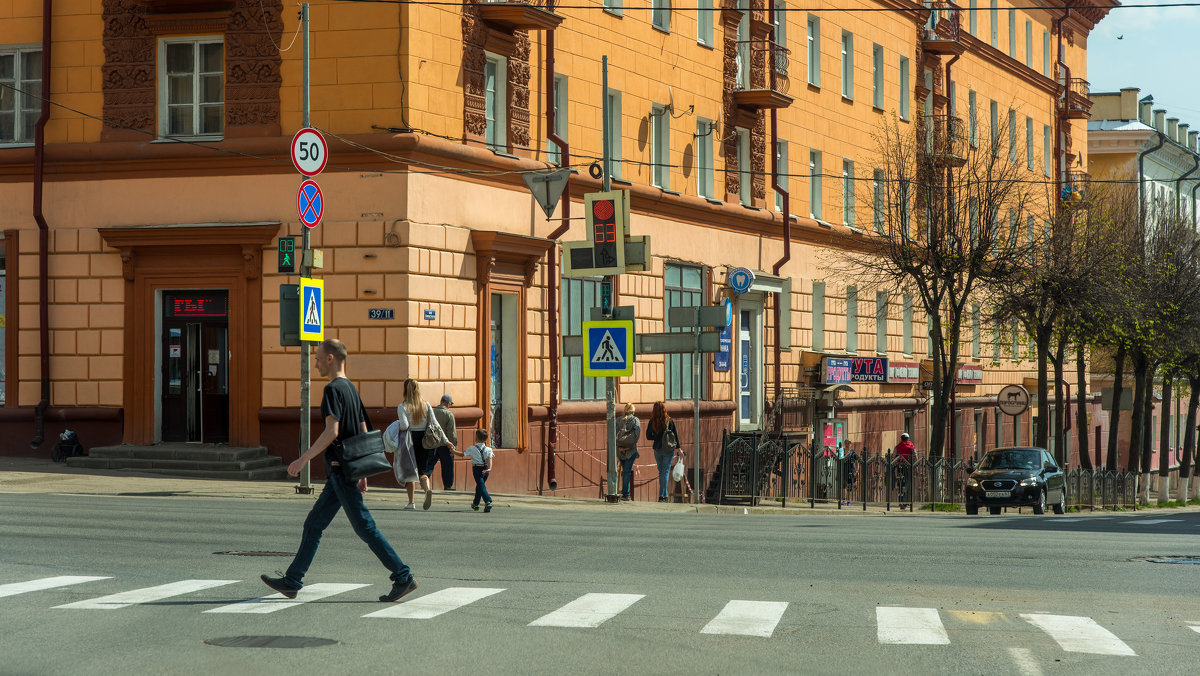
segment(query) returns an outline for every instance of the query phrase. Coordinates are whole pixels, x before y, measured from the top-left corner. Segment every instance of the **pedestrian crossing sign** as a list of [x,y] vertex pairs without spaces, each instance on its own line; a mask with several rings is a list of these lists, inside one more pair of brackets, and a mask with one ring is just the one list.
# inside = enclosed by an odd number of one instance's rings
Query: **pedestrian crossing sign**
[[634,358],[633,351],[633,322],[628,320],[603,320],[582,322],[584,365],[583,372],[585,376],[600,377],[623,377],[632,375]]
[[323,280],[304,278],[300,279],[300,298],[301,302],[300,315],[301,319],[300,334],[300,340],[318,342],[323,341]]

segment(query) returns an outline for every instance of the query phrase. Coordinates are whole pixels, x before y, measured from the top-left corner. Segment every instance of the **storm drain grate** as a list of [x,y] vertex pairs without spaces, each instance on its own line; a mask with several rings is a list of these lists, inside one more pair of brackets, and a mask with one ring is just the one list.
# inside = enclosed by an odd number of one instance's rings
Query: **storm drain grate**
[[229,551],[222,551],[212,553],[216,555],[245,556],[250,557],[294,557],[296,553],[292,552],[260,551],[234,550]]
[[1200,564],[1200,556],[1155,556],[1151,557],[1143,557],[1137,560],[1141,560],[1153,563],[1180,564]]
[[336,645],[338,641],[331,639],[315,637],[291,636],[236,636],[204,640],[205,644],[221,647],[246,648],[287,648],[291,649],[300,648],[318,647],[330,645]]

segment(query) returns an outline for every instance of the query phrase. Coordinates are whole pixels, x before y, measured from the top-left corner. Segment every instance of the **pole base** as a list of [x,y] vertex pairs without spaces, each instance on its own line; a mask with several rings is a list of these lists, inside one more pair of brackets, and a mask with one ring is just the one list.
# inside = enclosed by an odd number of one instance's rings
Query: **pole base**
[[314,488],[311,486],[304,486],[298,485],[294,488],[297,494],[311,494],[314,492]]

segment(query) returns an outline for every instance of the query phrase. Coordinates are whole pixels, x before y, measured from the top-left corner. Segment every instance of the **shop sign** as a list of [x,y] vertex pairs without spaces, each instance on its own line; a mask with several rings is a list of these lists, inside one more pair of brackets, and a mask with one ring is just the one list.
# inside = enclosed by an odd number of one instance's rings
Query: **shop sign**
[[888,366],[888,374],[887,381],[891,383],[910,384],[919,382],[920,372],[919,364],[914,362],[891,362]]
[[957,384],[965,384],[969,385],[976,384],[982,384],[982,367],[977,365],[966,365],[959,368],[956,380]]
[[888,359],[883,357],[851,358],[843,358],[825,357],[822,371],[825,384],[848,384],[852,382],[871,382],[880,383],[887,382],[888,372]]

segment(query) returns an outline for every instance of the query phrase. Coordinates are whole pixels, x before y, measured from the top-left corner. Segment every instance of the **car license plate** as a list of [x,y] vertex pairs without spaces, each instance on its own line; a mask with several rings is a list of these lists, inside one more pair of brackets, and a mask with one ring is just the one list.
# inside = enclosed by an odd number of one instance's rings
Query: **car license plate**
[[1011,497],[1011,491],[987,491],[984,495],[988,498],[1007,498]]

